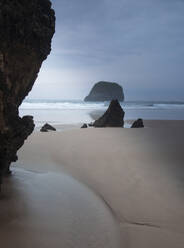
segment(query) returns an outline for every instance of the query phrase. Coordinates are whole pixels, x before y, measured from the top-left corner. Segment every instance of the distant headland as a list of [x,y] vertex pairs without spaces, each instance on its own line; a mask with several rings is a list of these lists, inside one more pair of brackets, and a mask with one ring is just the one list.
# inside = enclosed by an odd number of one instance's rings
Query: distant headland
[[120,101],[124,101],[124,97],[123,88],[118,84],[114,82],[111,82],[101,81],[97,83],[96,83],[91,90],[88,96],[85,97],[84,101],[111,101],[112,99],[116,99]]

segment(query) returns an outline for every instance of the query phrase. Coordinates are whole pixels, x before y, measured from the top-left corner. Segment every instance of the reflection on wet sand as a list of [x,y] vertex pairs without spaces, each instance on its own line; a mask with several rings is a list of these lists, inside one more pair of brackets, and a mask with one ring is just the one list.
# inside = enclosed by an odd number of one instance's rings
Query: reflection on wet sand
[[20,169],[14,169],[13,173],[13,177],[7,178],[5,184],[1,198],[0,213],[0,227],[1,247],[7,248],[12,247],[27,248],[40,247],[38,248],[47,247],[51,248],[59,247],[66,248],[64,247],[87,248],[85,247],[98,248],[102,247],[111,248],[120,247],[118,227],[110,212],[103,202],[89,189],[71,177],[64,174],[46,173],[40,173],[30,172]]

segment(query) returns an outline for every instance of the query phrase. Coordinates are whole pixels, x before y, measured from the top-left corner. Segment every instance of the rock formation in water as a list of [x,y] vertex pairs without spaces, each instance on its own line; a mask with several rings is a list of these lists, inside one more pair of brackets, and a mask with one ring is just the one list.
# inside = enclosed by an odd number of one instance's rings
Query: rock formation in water
[[131,128],[144,128],[143,120],[140,118],[138,119],[132,124]]
[[124,125],[124,114],[125,114],[118,101],[119,100],[112,100],[110,104],[108,109],[107,110],[104,114],[104,115],[94,122],[93,126],[96,127],[123,127]]
[[124,101],[124,95],[122,87],[119,84],[115,83],[107,82],[103,81],[99,81],[101,82],[96,83],[93,87],[88,96],[85,97],[84,101],[110,101],[114,99],[116,99],[120,101]]
[[41,127],[40,132],[45,132],[52,131],[56,131],[56,128],[51,125],[47,123],[45,124]]
[[54,12],[51,8],[51,2],[47,0],[0,0],[0,180],[2,180],[3,175],[8,174],[10,163],[17,160],[17,151],[23,144],[25,139],[30,135],[34,128],[33,118],[30,116],[26,116],[20,119],[18,109],[23,100],[28,94],[32,87],[36,79],[42,63],[47,57],[51,50],[51,40],[55,31],[55,16]]

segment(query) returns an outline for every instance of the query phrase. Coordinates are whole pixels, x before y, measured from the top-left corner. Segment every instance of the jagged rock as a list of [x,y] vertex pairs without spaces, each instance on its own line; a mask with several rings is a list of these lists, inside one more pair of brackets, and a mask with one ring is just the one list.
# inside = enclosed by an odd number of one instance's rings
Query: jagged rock
[[87,124],[84,123],[81,127],[82,128],[87,128],[88,127]]
[[92,122],[88,124],[89,127],[93,127],[94,123]]
[[40,132],[47,132],[49,131],[45,128],[43,126],[40,130]]
[[40,130],[42,132],[55,131],[56,131],[56,128],[55,128],[49,124],[47,123],[45,124],[44,124]]
[[125,114],[118,101],[119,100],[112,100],[110,104],[108,109],[107,110],[104,114],[104,115],[94,122],[93,126],[96,127],[123,127],[124,125],[124,114]]
[[131,128],[143,128],[144,127],[143,120],[141,118],[137,119],[132,125]]
[[10,163],[17,160],[17,150],[23,145],[24,141],[32,132],[34,128],[33,118],[30,116],[19,117],[19,113],[18,109],[23,100],[28,94],[32,87],[36,79],[42,63],[47,57],[51,50],[51,40],[55,30],[55,17],[54,12],[51,8],[51,4],[49,0],[5,0],[0,2],[0,182],[2,178],[9,170]]
[[115,83],[107,82],[103,81],[99,81],[101,82],[96,83],[91,90],[88,96],[85,97],[84,101],[110,101],[114,99],[116,99],[120,101],[123,101],[124,99],[124,95],[122,87],[119,84]]

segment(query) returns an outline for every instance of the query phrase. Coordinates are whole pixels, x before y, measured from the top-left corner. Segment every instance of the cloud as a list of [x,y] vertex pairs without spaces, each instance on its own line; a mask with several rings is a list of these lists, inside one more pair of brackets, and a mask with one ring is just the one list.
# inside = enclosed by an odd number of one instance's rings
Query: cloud
[[[60,88],[59,81],[61,78],[61,71],[65,71],[64,76],[65,80],[69,79],[70,83],[65,83],[66,93],[68,85],[75,84],[75,77],[71,77],[71,74],[77,74],[80,79],[78,85],[82,92],[88,89],[95,80],[109,80],[113,79],[122,82],[128,89],[143,88],[150,88],[150,90],[162,88],[178,89],[178,96],[183,86],[184,42],[184,1],[182,0],[110,0],[69,0],[54,0],[53,5],[56,11],[57,22],[56,33],[53,42],[52,54],[46,62],[38,82],[44,82],[48,71],[55,71],[52,75],[53,82],[57,82],[54,86]],[[61,96],[64,89],[62,87]]]

